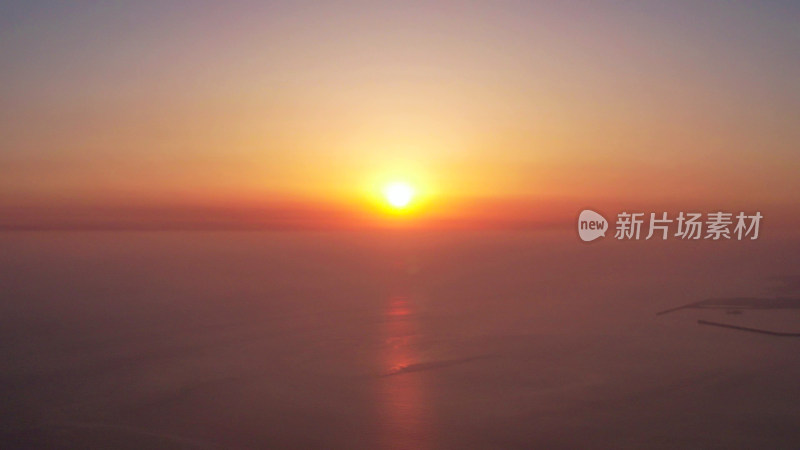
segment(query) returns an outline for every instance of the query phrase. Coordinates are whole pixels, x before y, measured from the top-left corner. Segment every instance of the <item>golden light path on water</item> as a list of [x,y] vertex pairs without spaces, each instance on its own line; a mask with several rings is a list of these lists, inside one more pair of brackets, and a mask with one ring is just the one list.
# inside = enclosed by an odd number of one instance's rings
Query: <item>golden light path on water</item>
[[381,448],[408,448],[423,449],[432,447],[431,414],[426,397],[425,374],[407,371],[420,362],[420,357],[415,347],[415,341],[420,337],[413,298],[401,295],[389,296],[384,314],[383,337],[384,350],[382,367],[383,375],[380,381],[380,402],[382,427]]

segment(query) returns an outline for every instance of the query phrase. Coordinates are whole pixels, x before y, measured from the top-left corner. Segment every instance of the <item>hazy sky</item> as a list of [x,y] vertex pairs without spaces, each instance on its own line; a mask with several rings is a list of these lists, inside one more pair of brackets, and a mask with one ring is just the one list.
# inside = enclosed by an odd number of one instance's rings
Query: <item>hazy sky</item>
[[527,1],[201,2],[25,2],[0,3],[0,195],[6,204],[66,205],[70,202],[264,204],[279,203],[360,204],[384,181],[401,177],[413,183],[441,208],[479,198],[483,205],[525,198],[546,202],[578,202],[583,206],[608,199],[698,202],[797,203],[800,162],[800,4],[793,2],[531,2]]

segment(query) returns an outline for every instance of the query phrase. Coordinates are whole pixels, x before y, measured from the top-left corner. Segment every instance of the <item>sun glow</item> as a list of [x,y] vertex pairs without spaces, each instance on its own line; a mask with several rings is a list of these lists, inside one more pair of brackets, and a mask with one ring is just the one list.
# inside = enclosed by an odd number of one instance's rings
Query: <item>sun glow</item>
[[415,190],[410,184],[403,182],[394,182],[386,185],[383,190],[383,194],[385,199],[391,207],[397,210],[406,209],[415,197]]

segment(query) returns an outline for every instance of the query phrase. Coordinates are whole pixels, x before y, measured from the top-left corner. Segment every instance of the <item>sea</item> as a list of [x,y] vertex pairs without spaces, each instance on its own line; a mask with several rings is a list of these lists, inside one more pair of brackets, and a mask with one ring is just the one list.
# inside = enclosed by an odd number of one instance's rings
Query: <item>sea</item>
[[[800,298],[800,238],[772,235],[744,241],[616,240],[610,237],[586,244],[572,230],[460,231],[394,229],[361,231],[9,231],[0,233],[0,448],[196,449],[785,449],[800,449],[800,336],[800,308],[686,308],[659,315],[661,311],[710,299]],[[768,334],[704,324],[698,320],[790,334]]]

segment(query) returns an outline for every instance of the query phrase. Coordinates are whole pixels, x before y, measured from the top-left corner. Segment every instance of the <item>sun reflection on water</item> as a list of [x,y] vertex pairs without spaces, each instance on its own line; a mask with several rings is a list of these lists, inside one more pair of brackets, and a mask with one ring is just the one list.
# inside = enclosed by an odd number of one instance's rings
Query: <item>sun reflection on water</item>
[[383,374],[380,381],[382,419],[384,431],[382,435],[382,448],[409,448],[422,449],[431,447],[430,420],[430,411],[426,403],[424,382],[425,374],[404,371],[409,367],[420,363],[420,356],[415,346],[419,337],[415,311],[411,299],[405,296],[391,296],[388,301],[385,313],[383,332],[384,339],[382,368]]

